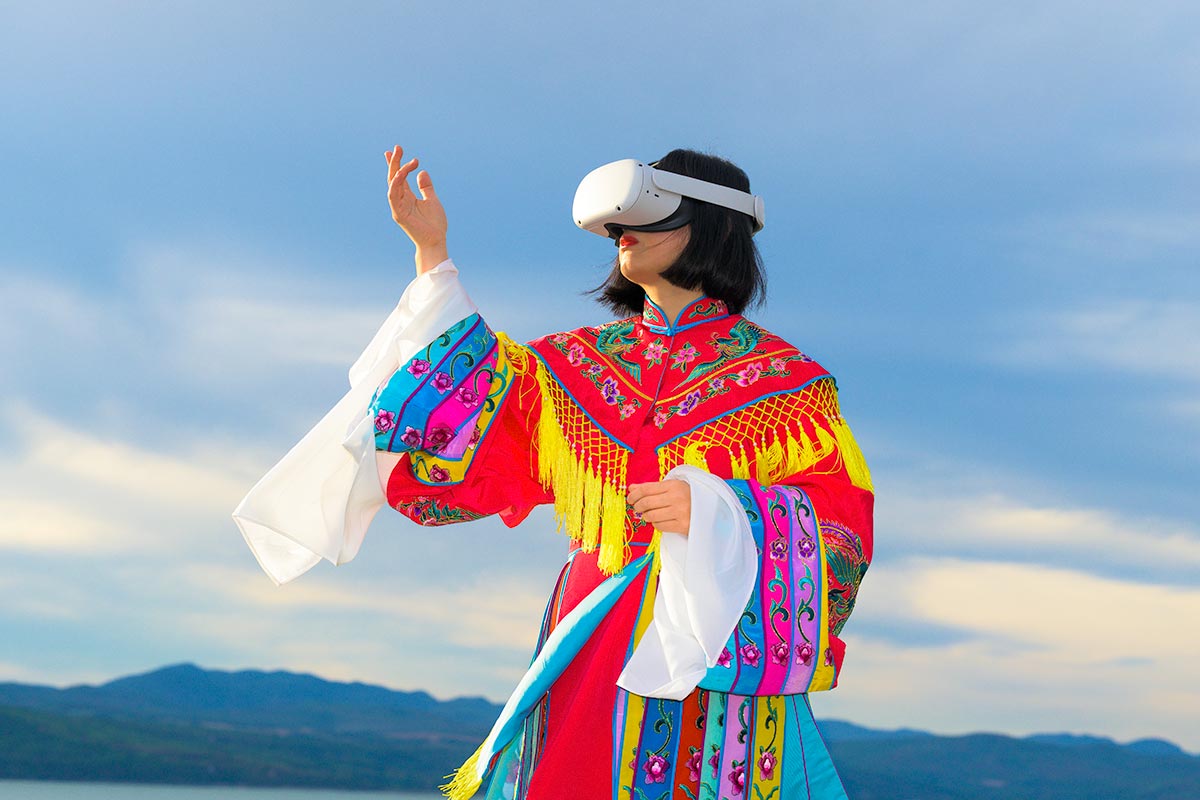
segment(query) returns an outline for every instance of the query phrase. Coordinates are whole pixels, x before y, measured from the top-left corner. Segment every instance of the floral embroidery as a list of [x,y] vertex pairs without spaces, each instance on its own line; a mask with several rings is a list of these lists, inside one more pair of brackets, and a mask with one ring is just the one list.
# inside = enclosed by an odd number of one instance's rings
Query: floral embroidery
[[747,365],[744,369],[737,373],[735,382],[740,386],[747,387],[756,382],[762,374],[763,370],[761,362],[756,362]]
[[639,406],[635,403],[622,403],[619,408],[620,418],[624,420],[633,415]]
[[468,449],[472,450],[476,447],[480,440],[482,435],[482,429],[477,425],[476,425],[467,444]]
[[751,643],[747,643],[739,648],[739,655],[751,668],[758,668],[761,652],[755,644]]
[[472,408],[478,405],[479,401],[479,393],[475,389],[464,386],[459,388],[456,392],[456,398],[465,408]]
[[582,345],[575,343],[569,347],[566,353],[568,363],[575,365],[580,364],[583,358],[583,349]]
[[713,776],[714,778],[718,777],[720,762],[720,747],[716,745],[712,745],[712,754],[708,762],[712,768]]
[[683,416],[688,414],[695,409],[702,399],[701,391],[697,390],[688,394],[683,403],[678,406],[671,407],[671,409]]
[[431,368],[430,362],[423,359],[413,358],[408,367],[407,371],[414,376],[419,377],[429,372]]
[[619,395],[617,389],[617,382],[615,378],[611,376],[605,379],[601,387],[601,394],[607,403],[611,405],[618,402]]
[[649,343],[643,352],[643,355],[648,362],[653,365],[661,364],[662,359],[666,352],[666,347],[661,337]]
[[824,660],[824,666],[832,666],[834,661],[833,657],[832,648],[827,647],[825,651]]
[[452,377],[446,372],[439,371],[435,375],[431,383],[439,393],[444,394],[454,387],[454,382]]
[[780,537],[772,540],[770,547],[770,551],[772,559],[777,561],[786,559],[788,551],[788,543],[786,538]]
[[666,759],[659,755],[655,754],[648,754],[647,762],[643,765],[642,769],[646,772],[648,782],[653,783],[661,783],[666,780],[669,763]]
[[812,556],[816,549],[815,543],[811,537],[807,535],[797,541],[797,546],[799,554],[804,558],[808,558]]
[[400,437],[402,443],[411,448],[416,448],[420,447],[423,441],[423,436],[421,431],[410,426],[406,426],[405,432]]
[[731,791],[733,795],[741,795],[744,791],[744,774],[745,760],[740,761],[734,761],[731,763],[732,769],[728,777],[731,787]]
[[449,426],[442,424],[436,426],[426,434],[425,449],[432,453],[436,453],[442,450],[454,439],[455,433]]
[[567,341],[569,337],[566,333],[558,333],[551,336],[551,341],[555,343],[562,343]]
[[661,407],[656,409],[653,422],[660,429],[670,416],[666,409]]
[[732,655],[726,646],[722,651],[717,660],[717,666],[728,668],[730,667],[732,659]]
[[806,666],[810,665],[815,651],[810,642],[806,642],[795,647],[796,652],[795,661],[796,664]]
[[[786,368],[789,361],[796,361],[808,358],[801,355],[772,359],[768,367],[764,368],[761,361],[752,363],[734,375],[718,375],[708,380],[703,390],[698,389],[688,393],[682,403],[663,407],[665,414],[655,414],[654,423],[660,430],[671,417],[677,414],[686,415],[694,411],[697,405],[730,391],[729,380],[744,388],[766,377],[784,377],[791,374]],[[679,355],[685,350],[682,349],[675,354]],[[696,400],[691,399],[699,392]],[[696,376],[696,369],[690,377]]]
[[700,749],[693,747],[689,747],[690,756],[685,765],[689,771],[689,777],[691,781],[699,781],[701,777],[700,771],[702,767],[702,753]]
[[393,412],[381,409],[377,414],[375,420],[375,431],[378,433],[385,433],[391,430],[395,426],[396,416]]
[[434,526],[470,521],[481,518],[486,515],[447,505],[434,498],[426,497],[419,497],[412,501],[397,503],[394,507],[406,516],[422,525]]
[[774,771],[778,762],[773,750],[768,750],[761,753],[758,762],[761,779],[769,781],[774,779]]
[[790,648],[786,642],[778,642],[771,646],[771,660],[773,664],[782,666],[787,664]]
[[432,481],[437,482],[444,482],[450,479],[450,473],[442,467],[438,465],[432,465],[429,471],[429,474]]
[[700,353],[696,347],[690,343],[687,343],[673,354],[671,368],[683,370],[686,366],[699,357]]

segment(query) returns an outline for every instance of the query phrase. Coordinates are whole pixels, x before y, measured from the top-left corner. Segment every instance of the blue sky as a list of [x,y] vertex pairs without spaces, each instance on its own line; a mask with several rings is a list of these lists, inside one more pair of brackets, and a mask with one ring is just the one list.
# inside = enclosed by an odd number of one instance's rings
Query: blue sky
[[1158,734],[1199,752],[1196,619],[1200,618],[1200,102],[1200,10],[1184,2],[964,4],[960,3],[764,4],[750,10],[726,3],[357,4],[350,13],[314,3],[42,3],[6,8],[0,34],[0,546],[0,681],[91,682],[188,659],[213,668],[284,668],[447,695],[505,697],[522,672],[566,545],[543,513],[512,532],[493,520],[425,531],[391,514],[378,518],[358,559],[276,590],[258,570],[227,514],[244,492],[343,392],[345,370],[412,277],[411,247],[386,211],[384,149],[400,142],[430,170],[451,218],[450,250],[488,321],[522,339],[607,318],[579,293],[600,280],[612,246],[572,226],[569,198],[587,169],[621,157],[654,158],[679,145],[713,150],[741,164],[768,205],[768,225],[759,238],[771,278],[767,307],[750,315],[822,361],[839,377],[843,406],[872,465],[878,493],[876,556],[845,634],[849,649],[839,689],[813,700],[818,716],[946,732],[1071,730],[1128,739]]

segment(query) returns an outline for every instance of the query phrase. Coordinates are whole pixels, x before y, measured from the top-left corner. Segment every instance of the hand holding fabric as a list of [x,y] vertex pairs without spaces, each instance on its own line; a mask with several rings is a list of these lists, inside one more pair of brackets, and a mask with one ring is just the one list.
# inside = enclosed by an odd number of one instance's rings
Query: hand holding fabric
[[662,531],[687,535],[689,531],[691,512],[691,487],[686,481],[670,479],[656,482],[630,484],[628,488],[627,499],[632,510],[644,520]]

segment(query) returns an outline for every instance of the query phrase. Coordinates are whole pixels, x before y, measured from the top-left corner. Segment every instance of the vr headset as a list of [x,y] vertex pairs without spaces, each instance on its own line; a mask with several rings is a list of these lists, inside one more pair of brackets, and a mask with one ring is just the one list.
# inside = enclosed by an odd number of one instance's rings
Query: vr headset
[[688,224],[693,218],[697,200],[744,213],[753,219],[755,234],[764,226],[764,205],[761,197],[720,185],[661,170],[635,159],[622,159],[594,169],[583,178],[575,194],[572,211],[577,227],[618,241],[623,230],[651,232],[673,230]]

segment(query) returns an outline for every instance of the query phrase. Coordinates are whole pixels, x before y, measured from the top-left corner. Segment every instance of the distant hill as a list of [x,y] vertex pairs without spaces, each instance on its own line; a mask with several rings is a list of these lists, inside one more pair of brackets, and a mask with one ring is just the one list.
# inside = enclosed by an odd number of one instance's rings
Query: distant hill
[[[338,683],[287,672],[224,672],[181,664],[99,685],[62,688],[0,683],[0,778],[426,790],[439,784],[483,739],[501,708],[479,697],[439,701],[422,692],[399,692],[359,683]],[[1200,759],[1163,740],[1143,740],[1123,746],[1103,737],[1046,734],[1020,738],[989,734],[949,737],[913,730],[879,731],[832,719],[819,722],[852,800],[1097,800],[1177,800],[1200,797]]]

